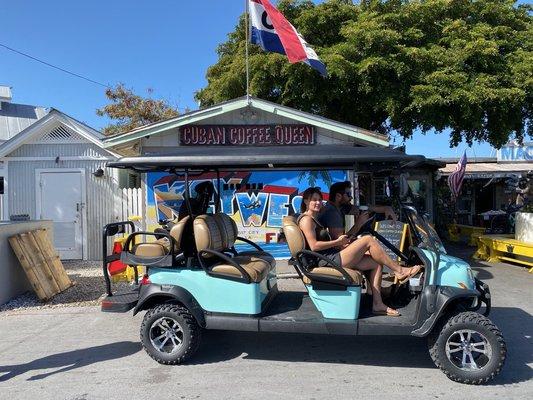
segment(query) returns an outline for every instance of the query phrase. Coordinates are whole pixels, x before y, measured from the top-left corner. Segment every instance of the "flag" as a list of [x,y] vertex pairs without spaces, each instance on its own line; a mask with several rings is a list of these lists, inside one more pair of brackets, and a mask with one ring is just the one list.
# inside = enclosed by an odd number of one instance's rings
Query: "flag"
[[461,190],[462,185],[466,170],[467,159],[466,150],[463,155],[459,161],[454,172],[452,172],[448,178],[448,185],[454,198],[457,199]]
[[316,53],[307,43],[290,22],[288,22],[281,12],[274,7],[269,0],[249,0],[249,11],[251,22],[251,42],[260,46],[266,51],[279,53],[286,55],[291,63],[304,62],[318,71],[321,75],[327,76],[326,66],[321,62]]

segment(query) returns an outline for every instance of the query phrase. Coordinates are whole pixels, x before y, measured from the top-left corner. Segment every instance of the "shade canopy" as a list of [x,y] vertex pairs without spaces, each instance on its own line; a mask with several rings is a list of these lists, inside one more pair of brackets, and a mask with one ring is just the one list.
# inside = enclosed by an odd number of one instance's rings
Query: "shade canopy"
[[170,154],[158,154],[134,157],[126,157],[107,164],[108,167],[135,170],[141,172],[183,170],[197,171],[218,169],[223,170],[239,170],[302,169],[312,170],[337,168],[342,169],[350,169],[354,168],[358,170],[387,165],[393,167],[418,167],[425,164],[436,167],[443,167],[444,163],[436,163],[419,155],[408,155],[400,151],[388,148],[378,147],[355,147],[347,145],[317,145],[313,146],[256,146],[244,147],[240,146],[214,147],[207,146],[201,147],[189,147],[185,146],[173,149]]

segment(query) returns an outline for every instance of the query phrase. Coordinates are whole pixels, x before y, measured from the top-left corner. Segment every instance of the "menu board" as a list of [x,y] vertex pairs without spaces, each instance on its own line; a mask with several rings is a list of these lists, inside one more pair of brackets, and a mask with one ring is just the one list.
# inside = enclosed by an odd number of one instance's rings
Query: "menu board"
[[[382,236],[400,251],[403,249],[407,235],[408,225],[404,223],[397,221],[395,222],[391,220],[386,220],[382,221],[376,222],[374,230]],[[399,257],[395,253],[382,243],[378,239],[378,241],[388,255],[394,260],[399,260]]]

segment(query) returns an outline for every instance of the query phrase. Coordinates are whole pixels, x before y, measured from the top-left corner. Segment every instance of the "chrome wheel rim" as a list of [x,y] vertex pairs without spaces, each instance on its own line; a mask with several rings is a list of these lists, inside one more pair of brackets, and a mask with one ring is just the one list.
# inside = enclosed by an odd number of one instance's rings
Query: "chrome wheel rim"
[[492,349],[488,340],[484,335],[474,330],[463,329],[453,332],[449,337],[446,343],[446,356],[451,363],[458,368],[464,371],[478,371],[484,368],[490,361],[492,357]]
[[149,333],[152,346],[158,351],[165,354],[170,354],[179,350],[183,343],[183,331],[180,325],[175,319],[168,317],[161,317],[152,323]]

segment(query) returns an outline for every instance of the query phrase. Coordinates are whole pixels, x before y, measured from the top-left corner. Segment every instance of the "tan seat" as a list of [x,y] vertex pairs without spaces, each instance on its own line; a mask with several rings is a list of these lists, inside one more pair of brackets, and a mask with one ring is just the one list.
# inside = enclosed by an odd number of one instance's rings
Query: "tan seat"
[[154,242],[152,243],[141,243],[133,247],[132,251],[136,256],[145,257],[162,257],[168,254],[168,250],[166,246],[161,243]]
[[[213,215],[221,231],[222,235],[223,245],[226,250],[232,248],[237,240],[238,234],[238,228],[236,223],[231,217],[226,214],[222,213],[218,213]],[[245,251],[238,254],[240,256],[246,256],[258,258],[263,260],[269,264],[271,270],[275,268],[275,260],[273,256],[265,251],[254,250],[252,251]]]
[[[283,218],[282,226],[283,224],[283,229],[291,255],[294,257],[302,250],[306,249],[306,244],[305,237],[298,225],[294,216],[287,216]],[[311,266],[309,271],[313,274],[342,278],[343,275],[335,268],[325,267]],[[363,276],[359,271],[347,268],[343,268],[352,279],[355,285],[360,285],[363,281]],[[311,280],[304,275],[303,280],[305,284],[311,284]]]
[[[170,242],[164,238],[153,242],[146,242],[140,243],[134,246],[132,251],[136,256],[147,257],[157,257],[166,255],[170,253]],[[184,230],[190,218],[191,217],[187,216],[186,217],[177,222],[170,230],[170,234],[175,240],[174,254],[178,254],[182,251],[181,247]]]
[[[242,256],[237,256],[231,259],[238,263],[248,274],[253,282],[258,283],[262,281],[267,276],[271,266],[265,261],[256,257]],[[220,274],[242,277],[242,273],[234,266],[227,264],[217,264],[211,268],[211,271]]]
[[[203,215],[196,218],[193,223],[195,241],[197,249],[199,253],[203,250],[211,250],[221,252],[227,249],[228,239],[221,231],[220,224],[213,215]],[[247,272],[250,277],[251,281],[257,283],[261,281],[267,276],[270,269],[269,263],[259,258],[250,256],[237,256],[230,259],[238,264]],[[241,271],[234,266],[223,261],[216,260],[216,256],[206,254],[201,256],[206,259],[210,272],[220,275],[225,275],[237,277],[242,277]],[[209,263],[209,259],[214,260]]]

